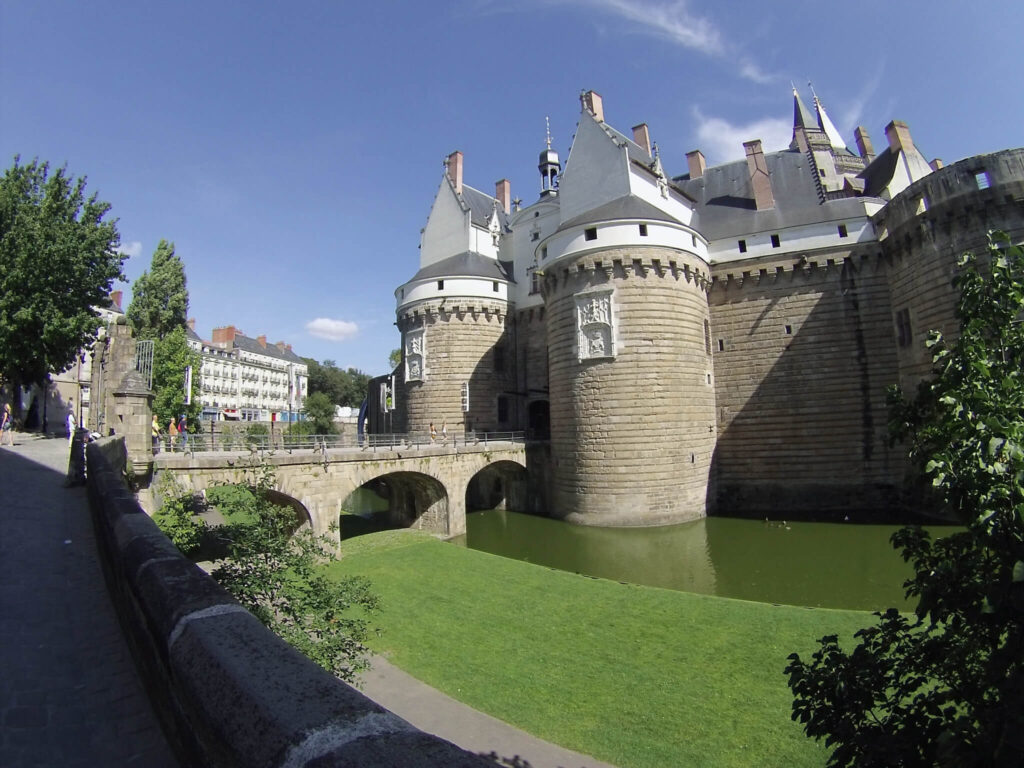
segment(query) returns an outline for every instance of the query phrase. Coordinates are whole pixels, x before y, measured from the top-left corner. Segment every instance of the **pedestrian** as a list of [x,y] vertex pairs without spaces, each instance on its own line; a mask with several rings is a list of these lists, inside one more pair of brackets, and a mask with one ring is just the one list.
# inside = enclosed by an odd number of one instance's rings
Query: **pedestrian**
[[66,420],[68,433],[69,449],[73,443],[77,425],[74,413],[74,404],[69,402]]
[[187,419],[185,414],[182,414],[178,424],[178,432],[180,436],[180,444],[183,451],[188,447],[188,436]]
[[154,413],[152,417],[151,429],[152,439],[152,450],[154,455],[158,454],[160,449],[160,427],[157,415]]
[[173,452],[178,435],[177,423],[174,417],[169,420],[168,431],[169,438],[168,441],[169,451]]
[[9,445],[13,447],[13,432],[14,426],[10,403],[5,403],[2,414],[0,414],[0,445],[2,445],[4,436],[8,436]]
[[441,431],[443,443],[447,443],[448,434],[447,429],[447,423],[445,419],[443,422]]
[[437,436],[437,433],[433,422],[430,422],[429,427],[431,443],[435,441]]

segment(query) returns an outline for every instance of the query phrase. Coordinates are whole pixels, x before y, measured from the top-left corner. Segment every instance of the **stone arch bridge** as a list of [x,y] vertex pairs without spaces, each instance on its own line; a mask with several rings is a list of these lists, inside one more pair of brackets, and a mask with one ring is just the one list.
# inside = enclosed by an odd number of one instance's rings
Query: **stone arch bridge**
[[485,445],[431,446],[369,451],[356,448],[344,449],[248,452],[163,453],[154,457],[154,478],[168,472],[186,489],[198,492],[217,484],[251,482],[254,468],[263,462],[275,472],[274,491],[301,505],[315,533],[337,537],[330,529],[338,520],[342,505],[352,492],[370,482],[384,491],[391,515],[396,522],[448,537],[466,533],[466,501],[468,492],[476,504],[491,507],[504,504],[509,509],[526,509],[526,447],[521,443],[492,442]]

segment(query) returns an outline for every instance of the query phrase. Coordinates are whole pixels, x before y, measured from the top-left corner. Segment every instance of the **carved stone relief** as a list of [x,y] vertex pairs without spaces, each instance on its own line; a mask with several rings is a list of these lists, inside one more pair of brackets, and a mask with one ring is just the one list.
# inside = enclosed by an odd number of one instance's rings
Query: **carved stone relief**
[[407,333],[405,349],[406,369],[406,381],[412,381],[422,380],[424,376],[425,348],[424,329],[421,328]]
[[578,344],[578,360],[613,358],[615,354],[614,344],[612,292],[610,291],[592,292],[575,295]]

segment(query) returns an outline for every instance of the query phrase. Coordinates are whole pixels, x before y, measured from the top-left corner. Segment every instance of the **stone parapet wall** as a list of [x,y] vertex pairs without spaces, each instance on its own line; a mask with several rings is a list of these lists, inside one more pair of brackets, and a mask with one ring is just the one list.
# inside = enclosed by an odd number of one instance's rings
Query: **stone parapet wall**
[[450,766],[483,767],[493,763],[416,729],[320,668],[268,630],[200,569],[183,557],[140,507],[120,477],[126,458],[122,439],[108,439],[87,446],[89,498],[109,587],[130,643],[171,740],[181,752],[183,764],[232,767],[253,766]]
[[[689,254],[660,248],[637,248],[595,251],[551,270],[544,277],[548,332],[554,513],[573,522],[596,525],[656,525],[693,519],[705,516],[712,453],[716,436],[712,358],[705,346],[705,322],[709,319],[706,292],[711,283],[706,263]],[[597,314],[603,304],[611,308],[611,334],[603,337],[601,324],[577,327],[592,310],[585,306],[598,296]],[[600,357],[600,350],[612,346],[613,356]],[[581,344],[587,345],[580,360]]]
[[[460,304],[458,299],[424,302],[401,314],[398,323],[402,336],[403,349],[407,348],[409,334],[423,333],[425,367],[422,379],[404,381],[399,403],[406,431],[425,434],[432,422],[439,435],[445,420],[450,434],[461,434],[467,430],[483,431],[512,430],[518,423],[515,397],[509,397],[509,420],[503,424],[498,421],[498,396],[514,391],[516,350],[509,332],[509,320],[504,302]],[[469,385],[469,413],[463,414],[460,387],[464,381]],[[495,347],[500,345],[503,350],[502,371],[495,370]]]
[[984,252],[987,247],[987,233],[991,230],[1003,230],[1016,242],[1024,242],[1024,148],[972,157],[941,169],[916,182],[891,201],[875,218],[883,251],[892,258],[891,287],[894,314],[902,312],[910,333],[906,344],[898,345],[901,385],[905,392],[912,392],[920,381],[931,373],[931,354],[924,344],[931,329],[941,331],[948,339],[954,339],[959,331],[955,313],[957,295],[953,283],[958,257],[965,251]]
[[801,258],[764,258],[723,265],[715,270],[715,283],[710,295],[719,433],[714,465],[719,510],[728,513],[783,513],[793,510],[851,509],[894,504],[905,467],[899,451],[888,448],[886,387],[896,381],[897,367],[888,284],[888,263],[873,250],[835,249]]

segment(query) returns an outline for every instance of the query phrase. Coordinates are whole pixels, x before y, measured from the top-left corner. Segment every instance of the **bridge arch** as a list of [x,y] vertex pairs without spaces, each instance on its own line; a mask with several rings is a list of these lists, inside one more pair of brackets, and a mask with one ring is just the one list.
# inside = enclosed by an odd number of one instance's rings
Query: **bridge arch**
[[526,511],[528,507],[528,495],[527,470],[521,463],[509,460],[501,460],[484,466],[471,477],[466,487],[465,503],[467,511],[485,509],[508,509],[514,511]]
[[390,526],[416,528],[445,534],[449,533],[449,494],[443,483],[437,478],[422,472],[398,470],[376,475],[358,486],[353,493],[361,489],[370,489],[387,502],[386,520]]

